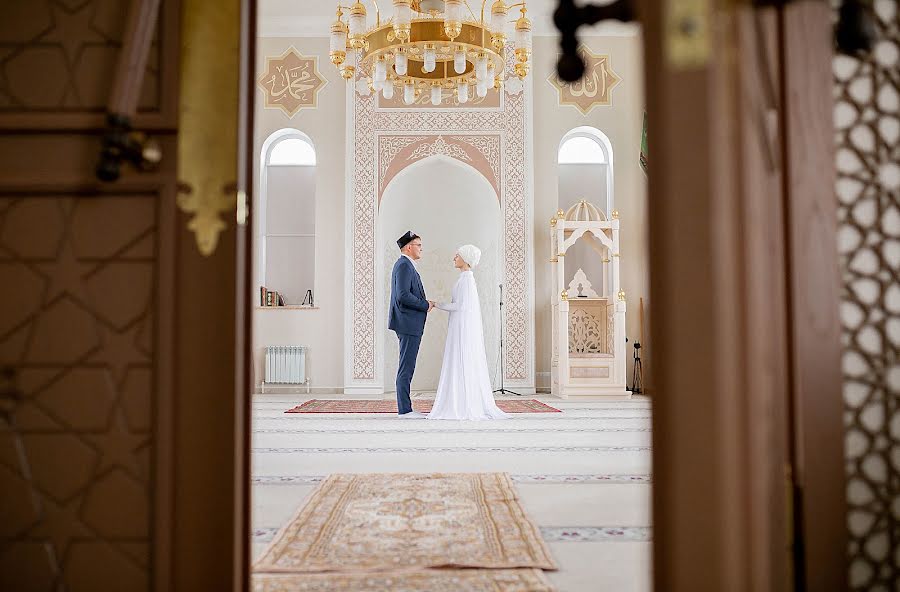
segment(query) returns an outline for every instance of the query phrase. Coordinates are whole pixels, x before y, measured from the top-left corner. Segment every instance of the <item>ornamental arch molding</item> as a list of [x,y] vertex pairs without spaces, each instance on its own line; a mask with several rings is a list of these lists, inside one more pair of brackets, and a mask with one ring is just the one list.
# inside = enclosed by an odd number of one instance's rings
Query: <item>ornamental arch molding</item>
[[411,166],[433,157],[442,157],[471,168],[486,179],[493,189],[498,200],[501,200],[500,181],[500,134],[463,136],[455,135],[446,136],[439,135],[397,136],[380,136],[379,141],[378,166],[379,170],[378,189],[378,200],[379,206],[387,188],[393,180]]
[[374,95],[355,92],[348,96],[347,154],[348,178],[346,201],[347,220],[352,221],[346,237],[347,261],[345,276],[345,390],[350,393],[381,394],[384,389],[384,293],[379,287],[384,265],[378,249],[378,209],[385,189],[392,179],[408,165],[435,154],[441,154],[473,167],[486,178],[498,196],[503,226],[501,265],[504,287],[504,375],[507,383],[521,388],[534,386],[534,325],[533,248],[530,235],[533,199],[529,150],[531,139],[526,126],[526,107],[530,102],[530,87],[511,84],[506,86],[502,109],[405,110],[377,108]]

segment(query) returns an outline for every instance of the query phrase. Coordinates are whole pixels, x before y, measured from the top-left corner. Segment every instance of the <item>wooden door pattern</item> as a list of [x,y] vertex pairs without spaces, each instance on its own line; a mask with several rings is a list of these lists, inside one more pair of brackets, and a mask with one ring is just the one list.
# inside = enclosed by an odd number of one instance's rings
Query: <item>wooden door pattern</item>
[[155,130],[168,160],[158,172],[142,175],[129,170],[115,186],[98,184],[92,176],[129,3],[118,0],[7,0],[0,21],[0,286],[0,367],[0,490],[4,491],[0,522],[0,590],[112,590],[166,589],[170,476],[168,459],[170,428],[172,243],[175,187],[174,152],[177,70],[177,1],[163,1],[157,36],[144,77],[136,128]]

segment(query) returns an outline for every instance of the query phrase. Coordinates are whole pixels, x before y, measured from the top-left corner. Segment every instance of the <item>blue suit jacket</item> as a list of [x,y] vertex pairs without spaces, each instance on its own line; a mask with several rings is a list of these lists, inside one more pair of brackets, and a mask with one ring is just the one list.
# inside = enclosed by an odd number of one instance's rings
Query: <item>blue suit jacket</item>
[[391,299],[389,315],[389,329],[399,334],[404,334],[422,336],[429,306],[419,275],[412,262],[405,256],[401,256],[395,263],[392,270]]

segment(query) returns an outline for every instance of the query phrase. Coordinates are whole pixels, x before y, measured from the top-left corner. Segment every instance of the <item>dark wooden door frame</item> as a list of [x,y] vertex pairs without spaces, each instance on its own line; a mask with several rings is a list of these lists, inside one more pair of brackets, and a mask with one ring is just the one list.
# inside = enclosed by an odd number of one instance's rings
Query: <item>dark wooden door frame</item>
[[237,206],[236,301],[235,317],[237,325],[235,347],[235,394],[236,420],[238,437],[235,443],[236,468],[235,473],[235,512],[237,516],[238,531],[235,536],[235,553],[236,563],[233,567],[235,592],[250,591],[250,573],[252,541],[251,520],[251,462],[250,458],[253,384],[252,377],[252,301],[250,297],[252,286],[252,231],[252,212],[249,207],[253,193],[253,138],[255,94],[255,76],[257,25],[257,0],[241,0],[239,100],[237,180],[238,200]]
[[[842,590],[846,578],[837,277],[835,237],[836,206],[833,196],[830,66],[831,16],[826,2],[802,2],[756,14],[750,6],[725,3],[714,8],[711,59],[706,67],[683,70],[672,66],[665,55],[665,2],[642,0],[640,14],[643,23],[648,114],[654,147],[649,201],[652,337],[655,346],[654,455],[654,588],[668,592],[790,590],[795,569],[808,590]],[[236,347],[235,543],[234,590],[249,590],[249,537],[250,333],[249,296],[251,235],[239,227],[237,252]],[[256,1],[242,0],[242,86],[239,190],[251,201],[253,88]],[[795,523],[805,545],[792,566],[789,525]],[[752,51],[772,66],[784,76],[753,68]],[[777,99],[759,94],[767,81],[781,89]]]
[[837,261],[831,98],[831,13],[827,2],[794,1],[785,8],[754,9],[749,3],[709,2],[709,62],[699,67],[676,67],[666,54],[667,12],[676,2],[642,2],[641,19],[644,26],[648,115],[654,155],[649,176],[650,298],[654,351],[653,473],[654,577],[657,591],[841,590],[847,585]]

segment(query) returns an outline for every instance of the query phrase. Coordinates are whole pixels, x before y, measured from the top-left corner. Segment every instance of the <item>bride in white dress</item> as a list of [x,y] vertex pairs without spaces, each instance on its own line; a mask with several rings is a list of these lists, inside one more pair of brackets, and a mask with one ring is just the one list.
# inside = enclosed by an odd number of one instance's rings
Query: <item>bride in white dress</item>
[[449,312],[449,321],[442,366],[435,402],[427,419],[472,420],[503,419],[509,416],[498,408],[493,397],[485,351],[480,303],[472,269],[478,264],[482,252],[474,245],[464,245],[458,249],[453,261],[456,268],[460,270],[459,278],[452,289],[452,301],[448,303],[436,303],[435,307]]

